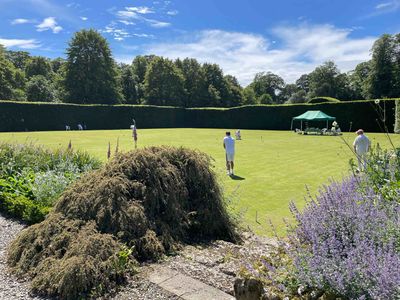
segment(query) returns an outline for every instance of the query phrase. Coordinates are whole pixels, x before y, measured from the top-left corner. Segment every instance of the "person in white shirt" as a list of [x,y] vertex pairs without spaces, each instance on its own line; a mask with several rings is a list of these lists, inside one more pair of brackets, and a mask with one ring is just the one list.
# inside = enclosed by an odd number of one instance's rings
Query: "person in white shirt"
[[360,129],[356,131],[357,136],[354,141],[353,143],[354,151],[356,154],[358,161],[359,171],[364,171],[366,167],[367,162],[366,159],[367,152],[369,151],[370,145],[370,141],[367,136],[364,135],[364,130]]
[[239,128],[235,133],[236,139],[237,140],[241,140],[241,133]]
[[226,160],[227,174],[230,175],[234,175],[233,168],[234,168],[234,164],[235,144],[235,140],[231,137],[231,133],[230,132],[226,132],[226,135],[223,140],[223,146],[225,150],[226,156]]
[[136,124],[131,125],[130,127],[132,131],[132,136],[134,141],[135,147],[136,150],[137,146],[137,131]]

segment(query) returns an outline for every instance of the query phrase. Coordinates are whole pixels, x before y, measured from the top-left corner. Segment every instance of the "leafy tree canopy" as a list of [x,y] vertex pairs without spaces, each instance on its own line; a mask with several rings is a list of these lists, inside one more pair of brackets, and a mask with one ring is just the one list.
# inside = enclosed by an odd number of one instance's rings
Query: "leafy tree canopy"
[[69,44],[67,51],[67,56],[65,86],[68,101],[76,103],[98,103],[111,104],[120,103],[122,96],[120,93],[117,78],[117,73],[115,63],[111,55],[111,51],[107,42],[96,30],[91,29],[89,30],[81,30],[75,34]]

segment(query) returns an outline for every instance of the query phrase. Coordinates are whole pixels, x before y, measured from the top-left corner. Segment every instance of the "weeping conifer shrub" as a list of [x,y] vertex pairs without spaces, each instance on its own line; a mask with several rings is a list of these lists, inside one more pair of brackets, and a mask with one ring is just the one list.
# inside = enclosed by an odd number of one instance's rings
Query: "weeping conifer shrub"
[[[123,154],[117,153],[113,160],[101,169],[91,172],[76,183],[63,194],[46,220],[23,231],[11,245],[8,254],[8,263],[16,273],[33,277],[32,286],[33,290],[40,294],[59,297],[63,299],[74,299],[108,291],[123,281],[133,262],[158,259],[161,255],[177,250],[181,244],[218,239],[238,241],[239,237],[225,207],[223,196],[215,175],[210,168],[212,160],[206,155],[196,151],[182,148],[162,147],[151,147]],[[126,258],[131,253],[132,248],[131,264]]]

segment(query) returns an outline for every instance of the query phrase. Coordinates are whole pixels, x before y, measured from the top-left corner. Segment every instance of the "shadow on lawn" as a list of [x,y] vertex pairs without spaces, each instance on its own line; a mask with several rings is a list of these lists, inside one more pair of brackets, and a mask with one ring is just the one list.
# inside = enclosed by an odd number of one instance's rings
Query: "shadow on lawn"
[[245,178],[235,175],[230,175],[230,178],[234,180],[245,180]]

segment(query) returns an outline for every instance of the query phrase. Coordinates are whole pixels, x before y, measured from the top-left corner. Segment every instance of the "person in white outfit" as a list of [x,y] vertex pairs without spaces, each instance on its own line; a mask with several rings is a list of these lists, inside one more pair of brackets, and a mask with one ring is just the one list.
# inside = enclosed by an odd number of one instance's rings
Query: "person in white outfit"
[[354,141],[353,143],[354,151],[356,154],[358,161],[359,171],[364,171],[366,167],[367,162],[366,157],[368,150],[369,152],[370,145],[370,141],[366,135],[364,135],[364,130],[360,129],[356,131],[357,136]]
[[223,140],[223,146],[225,150],[226,156],[226,160],[227,174],[230,175],[234,175],[234,170],[233,172],[234,164],[235,144],[235,139],[232,138],[230,132],[226,132],[226,135]]
[[241,133],[239,128],[235,133],[236,139],[237,140],[241,140]]

